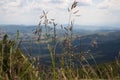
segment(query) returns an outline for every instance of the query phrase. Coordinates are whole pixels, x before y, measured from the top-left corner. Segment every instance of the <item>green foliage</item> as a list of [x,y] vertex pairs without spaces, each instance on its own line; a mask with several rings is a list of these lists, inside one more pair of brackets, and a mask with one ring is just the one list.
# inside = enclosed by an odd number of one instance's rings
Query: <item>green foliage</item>
[[8,40],[8,36],[6,34],[1,42],[0,40],[0,80],[39,80],[40,76],[39,78],[38,73],[37,71],[34,67],[28,60],[28,58],[26,58],[26,57],[23,53],[18,47],[16,50],[15,45],[16,47],[15,41]]

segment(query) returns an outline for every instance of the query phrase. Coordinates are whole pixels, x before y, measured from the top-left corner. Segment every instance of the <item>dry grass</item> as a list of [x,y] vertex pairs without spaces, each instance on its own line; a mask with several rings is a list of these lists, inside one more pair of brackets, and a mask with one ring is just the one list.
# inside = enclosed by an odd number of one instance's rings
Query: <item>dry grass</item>
[[[48,13],[44,11],[43,10],[43,15],[40,16],[40,22],[34,33],[38,36],[37,41],[41,42],[41,37],[44,36],[44,40],[48,43],[47,47],[49,51],[51,59],[51,66],[46,66],[41,64],[37,65],[32,65],[35,63],[39,63],[37,59],[32,57],[30,59],[25,56],[23,52],[19,49],[19,45],[17,45],[18,41],[19,34],[18,32],[15,41],[8,40],[7,36],[6,34],[1,42],[0,40],[0,80],[96,80],[101,79],[116,80],[120,79],[120,63],[118,58],[116,58],[116,62],[108,63],[99,65],[95,62],[94,57],[91,56],[95,63],[96,64],[91,66],[84,55],[84,53],[80,48],[80,54],[78,55],[74,55],[75,53],[73,52],[74,48],[72,41],[73,41],[73,35],[74,22],[72,18],[72,16],[77,16],[77,13],[80,11],[76,9],[77,5],[78,2],[74,1],[70,8],[68,8],[69,16],[69,22],[67,26],[62,26],[61,24],[61,29],[63,30],[64,34],[64,38],[62,37],[61,45],[64,47],[61,54],[62,54],[62,56],[58,58],[56,56],[56,48],[58,43],[57,32],[56,28],[58,25],[56,24],[54,19],[49,19],[47,15]],[[77,60],[75,59],[79,60],[79,61],[78,65],[74,60]],[[53,41],[53,45],[50,44],[49,41]],[[46,32],[43,33],[43,28],[44,28]],[[59,66],[55,65],[58,63],[56,62],[59,62]],[[53,26],[53,28],[51,31],[51,26]],[[80,44],[81,46],[81,41]],[[86,64],[83,63],[85,62]]]

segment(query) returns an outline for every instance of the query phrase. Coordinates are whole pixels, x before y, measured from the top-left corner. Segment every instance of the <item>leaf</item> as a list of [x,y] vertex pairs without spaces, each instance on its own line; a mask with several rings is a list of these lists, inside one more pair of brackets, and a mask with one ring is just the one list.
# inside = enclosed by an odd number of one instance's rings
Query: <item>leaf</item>
[[43,9],[43,15],[46,16],[47,16],[48,12],[45,12]]
[[63,28],[67,31],[69,30],[65,27]]
[[63,29],[63,25],[61,25],[61,29]]
[[75,15],[76,17],[80,17],[82,15]]
[[57,24],[53,22],[53,26],[57,26]]
[[46,14],[44,10],[43,11],[44,16]]
[[79,12],[79,10],[76,10],[76,11],[72,13],[75,14]]
[[65,31],[65,35],[68,35],[67,31],[66,33]]
[[53,21],[56,19],[51,19]]
[[69,29],[71,32],[73,28],[72,29],[72,25]]
[[74,1],[74,2],[71,7],[71,10],[76,7],[78,2]]
[[70,9],[68,7],[68,12],[70,12]]
[[40,18],[41,19],[45,16],[41,15]]

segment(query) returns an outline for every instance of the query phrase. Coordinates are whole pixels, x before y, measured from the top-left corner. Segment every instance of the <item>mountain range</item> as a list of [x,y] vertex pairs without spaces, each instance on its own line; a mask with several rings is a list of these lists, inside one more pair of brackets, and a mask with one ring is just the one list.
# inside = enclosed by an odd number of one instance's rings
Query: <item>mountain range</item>
[[[88,56],[88,60],[91,62],[89,63],[93,63],[93,60],[90,58],[89,57],[89,55],[93,55],[97,63],[109,62],[115,60],[115,57],[119,57],[120,49],[120,28],[109,28],[105,27],[93,29],[90,29],[85,26],[87,28],[80,28],[78,27],[73,30],[74,34],[80,36],[80,39],[76,38],[74,38],[72,43],[73,45],[78,47],[73,50],[75,54],[79,54],[81,51],[80,52],[81,48],[83,52]],[[19,38],[23,40],[23,41],[20,46],[24,53],[28,55],[29,54],[31,54],[33,56],[40,56],[42,60],[40,61],[44,62],[48,62],[49,61],[46,61],[50,59],[49,52],[47,48],[47,44],[43,42],[44,43],[36,43],[33,39],[35,35],[33,33],[37,26],[33,26],[17,25],[0,25],[1,35],[2,37],[4,34],[8,34],[10,39],[15,39],[16,33],[18,29],[20,33],[20,34]],[[59,38],[58,43],[56,50],[56,52],[59,56],[62,52],[61,40],[63,40],[63,38],[61,39],[62,34],[63,36],[63,31],[59,28],[58,27],[57,32]],[[93,47],[92,42],[95,42],[97,46]],[[78,26],[77,24],[76,26]],[[91,27],[90,25],[89,27]]]

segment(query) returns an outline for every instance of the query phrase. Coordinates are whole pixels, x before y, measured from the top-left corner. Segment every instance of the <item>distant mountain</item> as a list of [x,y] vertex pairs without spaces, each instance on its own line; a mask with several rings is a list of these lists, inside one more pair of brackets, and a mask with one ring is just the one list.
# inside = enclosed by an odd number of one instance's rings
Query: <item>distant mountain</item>
[[19,37],[24,39],[27,38],[25,39],[30,39],[32,35],[33,31],[36,27],[37,26],[32,26],[18,25],[0,25],[0,28],[3,33],[4,31],[4,35],[5,33],[8,34],[11,39],[14,39],[18,29],[20,33],[20,36]]
[[[84,36],[81,38],[82,46],[84,48],[81,48],[85,51],[90,50],[90,52],[95,58],[97,62],[108,62],[116,59],[114,58],[119,56],[120,48],[120,31],[118,30],[113,30],[107,31],[107,29],[105,32],[103,31],[100,32],[99,30],[98,33],[93,34]],[[89,46],[90,44],[91,46],[91,42],[95,40],[97,42],[97,46],[95,47]],[[73,41],[77,44],[78,44],[78,40]],[[86,48],[88,45],[89,47],[90,48]]]
[[[90,34],[81,36],[81,42],[80,44],[80,40],[76,38],[73,41],[73,46],[77,46],[78,47],[74,49],[74,53],[78,54],[79,52],[80,54],[80,50],[81,48],[85,55],[86,54],[89,58],[89,55],[93,55],[97,63],[109,62],[115,60],[115,57],[119,57],[118,56],[120,49],[120,31],[116,30],[111,31],[111,29],[109,32],[109,30],[105,32],[103,31],[98,31],[98,34],[97,32]],[[31,55],[36,56],[42,56],[40,57],[44,56],[43,58],[43,62],[47,60],[48,59],[49,61],[48,55],[49,57],[49,52],[47,48],[47,44],[44,43],[40,44],[33,43],[23,43],[24,47],[26,47],[28,52],[30,53],[34,53]],[[57,46],[56,51],[57,54],[61,54],[62,52],[62,48],[64,48],[60,45],[63,43],[59,42]],[[96,47],[92,47],[92,41],[94,41],[94,39],[97,43]],[[94,63],[92,59],[89,59],[90,63]],[[31,44],[32,47],[32,49],[31,51],[30,45],[30,44]],[[32,52],[29,52],[30,51]]]
[[[77,46],[77,49],[74,49],[74,53],[80,53],[80,49],[82,49],[83,53],[84,51],[86,55],[90,55],[89,54],[93,55],[95,59],[98,63],[105,62],[113,61],[118,54],[120,50],[120,29],[118,28],[107,28],[107,27],[92,29],[91,27],[93,26],[83,26],[75,25],[76,27],[73,32],[76,35],[80,36],[80,40],[76,38],[74,38],[73,43],[74,46]],[[38,26],[32,26],[16,25],[0,25],[0,29],[5,33],[9,34],[9,36],[13,39],[15,38],[16,32],[18,29],[20,32],[20,38],[22,38],[24,40],[28,40],[27,42],[23,42],[21,46],[22,50],[27,54],[30,53],[34,56],[46,56],[47,58],[47,54],[49,57],[49,51],[47,49],[47,44],[43,43],[40,44],[33,41],[32,42],[33,35],[34,37],[33,30]],[[60,54],[62,50],[61,41],[59,41],[57,46],[56,51],[59,55]],[[62,37],[64,33],[64,31],[59,28],[57,28],[57,33],[60,40],[61,35]],[[97,44],[96,47],[92,47],[92,41],[96,41]],[[44,57],[42,61],[46,61],[46,57],[45,59]],[[90,62],[93,63],[92,60],[93,59],[89,59]],[[89,51],[89,53],[86,52]],[[67,25],[62,25],[65,26]],[[80,42],[81,39],[81,44]],[[90,27],[90,31],[89,29]],[[84,27],[86,28],[83,28]],[[81,45],[83,46],[80,46]]]

